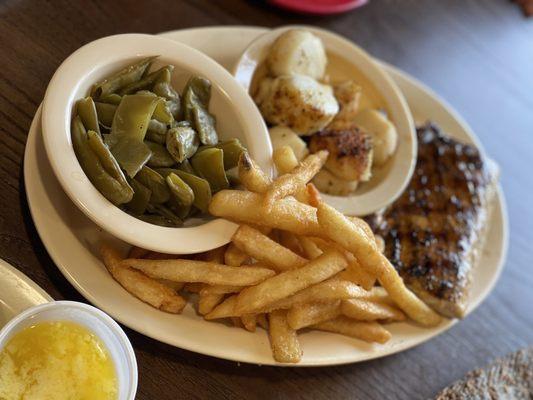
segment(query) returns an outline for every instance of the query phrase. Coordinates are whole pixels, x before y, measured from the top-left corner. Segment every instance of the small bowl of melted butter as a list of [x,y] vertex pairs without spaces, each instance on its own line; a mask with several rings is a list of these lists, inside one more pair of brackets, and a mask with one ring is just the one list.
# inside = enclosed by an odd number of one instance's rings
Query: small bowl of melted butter
[[133,349],[126,335],[117,323],[106,314],[94,307],[82,303],[67,301],[56,301],[32,307],[12,319],[0,332],[0,399],[49,399],[134,400],[137,387],[137,365]]

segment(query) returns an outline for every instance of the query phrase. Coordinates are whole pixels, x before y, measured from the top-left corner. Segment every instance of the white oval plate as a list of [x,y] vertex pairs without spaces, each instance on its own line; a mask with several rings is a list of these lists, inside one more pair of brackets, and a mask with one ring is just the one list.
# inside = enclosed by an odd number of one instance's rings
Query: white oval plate
[[[54,176],[45,154],[41,134],[39,109],[31,126],[26,147],[24,174],[29,205],[37,229],[52,258],[66,278],[90,301],[130,328],[158,340],[187,350],[231,360],[259,364],[279,365],[272,359],[267,334],[261,328],[255,334],[219,323],[206,322],[188,305],[182,315],[173,315],[158,311],[131,296],[112,279],[94,253],[94,246],[98,241],[111,239],[80,212],[64,193]],[[302,334],[301,341],[304,353],[300,366],[333,365],[363,361],[395,353],[422,343],[450,328],[457,321],[448,321],[433,329],[424,329],[404,323],[390,325],[392,339],[386,345],[372,345],[349,338],[329,333],[315,331]],[[214,27],[164,33],[167,37],[186,43],[206,53],[228,69],[249,42],[265,31],[264,29],[236,27],[228,28]],[[507,248],[507,216],[503,195],[500,190],[494,212],[491,219],[487,242],[480,261],[484,268],[474,272],[469,312],[476,308],[492,289],[503,267]],[[390,73],[402,90],[417,119],[422,120],[430,118],[459,139],[477,142],[474,135],[452,109],[422,85],[398,71],[389,68]]]
[[41,304],[49,302],[53,300],[47,293],[28,277],[5,261],[0,258],[0,329],[12,318],[28,308]]

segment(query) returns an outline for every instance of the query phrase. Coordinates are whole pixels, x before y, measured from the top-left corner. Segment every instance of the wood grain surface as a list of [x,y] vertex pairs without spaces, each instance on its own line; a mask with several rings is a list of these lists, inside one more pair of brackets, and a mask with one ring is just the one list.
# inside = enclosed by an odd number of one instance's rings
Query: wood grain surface
[[489,299],[462,322],[441,336],[416,348],[382,359],[353,365],[325,368],[281,368],[240,365],[173,348],[127,330],[136,351],[139,367],[138,399],[215,398],[256,399],[308,398],[407,399],[429,398],[473,368],[484,365],[494,358],[533,343],[533,274],[532,259],[533,227],[533,172],[533,20],[526,20],[517,6],[506,0],[373,0],[363,8],[347,14],[329,17],[302,17],[280,11],[257,1],[225,0],[151,1],[5,0],[0,3],[0,127],[2,143],[0,149],[0,256],[30,276],[56,299],[84,300],[57,270],[38,237],[29,213],[23,183],[22,168],[24,148],[30,123],[54,71],[69,54],[85,43],[106,35],[127,32],[153,33],[196,26],[219,25],[260,25],[272,27],[290,23],[314,24],[340,33],[357,42],[374,55],[408,72],[427,84],[457,108],[481,139],[488,152],[502,167],[502,181],[508,204],[511,226],[510,251],[503,275]]

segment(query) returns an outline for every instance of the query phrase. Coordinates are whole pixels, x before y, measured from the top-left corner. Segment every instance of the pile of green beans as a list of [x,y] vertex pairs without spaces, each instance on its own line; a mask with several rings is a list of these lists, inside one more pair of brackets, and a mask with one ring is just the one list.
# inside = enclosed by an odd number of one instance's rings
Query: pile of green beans
[[207,212],[212,195],[218,191],[229,187],[235,181],[227,172],[236,166],[240,155],[245,149],[237,138],[219,143],[215,117],[208,111],[211,94],[211,82],[205,78],[197,76],[191,77],[181,95],[172,87],[171,80],[174,67],[170,64],[150,72],[155,57],[149,57],[126,67],[93,86],[89,96],[77,102],[71,129],[73,147],[81,166],[89,179],[99,192],[111,202],[130,214],[144,221],[163,226],[181,226],[185,219],[200,212]]

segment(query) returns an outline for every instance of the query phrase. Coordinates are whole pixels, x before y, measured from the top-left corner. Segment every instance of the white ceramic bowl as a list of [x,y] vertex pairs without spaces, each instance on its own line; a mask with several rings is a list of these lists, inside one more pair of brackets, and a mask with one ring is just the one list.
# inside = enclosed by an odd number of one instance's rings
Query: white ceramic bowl
[[141,221],[122,211],[107,200],[91,183],[81,168],[72,147],[70,125],[74,106],[77,100],[86,96],[92,85],[111,73],[140,58],[152,55],[160,55],[152,68],[157,68],[164,64],[173,64],[175,68],[172,79],[173,86],[181,91],[190,76],[199,74],[212,81],[212,96],[209,109],[217,117],[217,130],[222,140],[237,137],[245,144],[251,155],[269,174],[272,170],[271,163],[272,150],[267,130],[259,112],[245,91],[223,67],[195,49],[165,38],[140,34],[124,34],[99,39],[80,48],[64,61],[51,79],[44,98],[42,122],[45,148],[55,174],[68,196],[88,217],[105,230],[124,241],[150,250],[178,254],[189,254],[212,249],[228,243],[237,225],[222,219],[205,218],[192,220],[182,228],[161,227]]
[[133,400],[136,394],[138,377],[137,365],[134,351],[126,335],[119,325],[109,316],[95,307],[82,303],[70,301],[55,301],[31,307],[15,317],[0,330],[0,349],[2,349],[9,339],[15,334],[25,328],[40,322],[49,321],[69,321],[82,325],[95,334],[105,345],[114,362],[118,381],[118,400]]
[[324,44],[329,59],[328,72],[333,81],[337,78],[350,79],[350,74],[340,68],[329,56],[334,55],[338,59],[356,69],[363,75],[366,82],[373,87],[383,100],[390,119],[396,127],[398,134],[398,145],[394,154],[384,166],[374,171],[374,175],[370,181],[360,184],[358,188],[353,195],[343,196],[322,195],[325,201],[345,214],[361,216],[370,214],[386,206],[399,197],[409,182],[415,167],[417,154],[417,141],[414,123],[408,106],[402,94],[394,82],[372,57],[353,43],[338,35],[324,30],[309,26],[286,26],[268,32],[262,35],[248,46],[234,66],[233,73],[238,82],[249,92],[252,88],[252,80],[257,70],[263,63],[274,40],[281,34],[290,29],[306,29],[320,38]]

